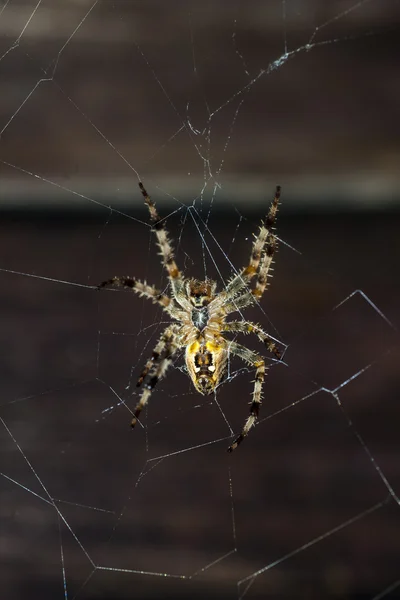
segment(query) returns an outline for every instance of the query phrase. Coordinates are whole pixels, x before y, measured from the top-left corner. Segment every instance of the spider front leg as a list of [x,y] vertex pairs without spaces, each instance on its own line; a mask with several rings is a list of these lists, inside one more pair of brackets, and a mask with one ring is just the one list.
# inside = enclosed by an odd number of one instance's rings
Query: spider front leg
[[266,347],[269,351],[275,355],[277,359],[281,360],[281,354],[273,338],[263,331],[258,325],[248,321],[232,321],[234,322],[224,323],[222,330],[224,332],[234,332],[247,334],[252,333],[256,334],[259,339]]
[[245,423],[241,433],[234,441],[228,449],[228,453],[234,451],[248,434],[251,429],[255,424],[259,415],[259,411],[261,404],[262,386],[264,381],[266,369],[265,362],[263,358],[245,347],[235,342],[229,342],[229,351],[233,354],[239,357],[248,364],[256,368],[254,387],[252,400],[250,406],[250,414]]
[[173,248],[170,242],[168,232],[166,228],[165,220],[161,220],[154,202],[149,195],[142,182],[139,182],[139,186],[149,211],[150,217],[157,239],[163,264],[167,271],[169,280],[172,288],[174,297],[179,301],[183,291],[183,280],[182,275],[175,261]]
[[225,297],[225,301],[222,304],[222,310],[225,316],[225,317],[234,312],[238,312],[241,308],[246,308],[254,304],[255,300],[254,296],[251,291],[245,293],[228,300]]
[[[144,384],[144,389],[134,411],[134,416],[131,422],[131,427],[135,426],[143,408],[146,406],[154,388],[158,382],[165,374],[172,361],[172,356],[179,347],[175,342],[175,327],[168,327],[163,333],[155,347],[150,358],[147,361],[137,382],[137,386],[140,387],[150,372],[149,382]],[[163,351],[164,355],[157,365],[157,361]]]
[[106,287],[121,287],[129,289],[137,293],[141,296],[151,299],[156,304],[160,305],[169,312],[168,308],[170,307],[172,300],[168,295],[164,294],[153,286],[128,276],[122,276],[120,277],[116,276],[101,283],[98,287],[98,289]]
[[259,270],[256,287],[251,293],[259,300],[267,285],[267,279],[276,247],[276,237],[272,231],[274,228],[280,199],[281,187],[277,185],[274,198],[271,204],[267,215],[262,223],[258,234],[254,240],[248,265],[239,272],[228,284],[225,291],[226,298],[233,298],[249,283]]

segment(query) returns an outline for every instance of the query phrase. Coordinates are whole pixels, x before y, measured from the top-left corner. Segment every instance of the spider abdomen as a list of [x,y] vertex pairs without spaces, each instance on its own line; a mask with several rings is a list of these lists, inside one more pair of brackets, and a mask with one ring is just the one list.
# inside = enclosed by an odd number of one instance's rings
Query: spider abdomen
[[213,392],[220,381],[224,372],[226,363],[226,351],[224,346],[211,342],[207,342],[202,337],[186,347],[186,363],[189,374],[196,389],[203,395],[207,395]]

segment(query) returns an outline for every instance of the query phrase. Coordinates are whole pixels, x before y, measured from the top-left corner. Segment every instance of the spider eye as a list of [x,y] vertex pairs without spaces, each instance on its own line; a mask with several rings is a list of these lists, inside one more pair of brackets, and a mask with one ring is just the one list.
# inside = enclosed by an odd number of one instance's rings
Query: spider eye
[[208,305],[214,297],[216,284],[208,280],[202,281],[193,279],[188,281],[186,289],[190,302],[197,308],[202,308]]
[[191,295],[190,299],[192,303],[195,308],[200,309],[205,308],[211,302],[211,298],[209,295],[201,294]]

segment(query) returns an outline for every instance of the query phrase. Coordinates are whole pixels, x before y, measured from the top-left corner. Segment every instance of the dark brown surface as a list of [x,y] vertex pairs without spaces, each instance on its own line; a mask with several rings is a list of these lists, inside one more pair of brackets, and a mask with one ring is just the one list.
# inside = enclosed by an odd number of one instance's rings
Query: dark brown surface
[[[283,207],[279,216],[279,235],[299,252],[280,245],[273,284],[262,300],[262,308],[245,312],[289,345],[282,365],[273,365],[266,380],[261,422],[234,454],[228,456],[229,429],[215,401],[197,395],[185,374],[175,368],[154,393],[143,428],[129,429],[130,413],[118,403],[117,393],[133,408],[136,399],[125,389],[133,367],[133,383],[153,345],[163,317],[157,308],[129,293],[75,287],[60,281],[94,285],[116,274],[137,276],[162,286],[161,272],[147,226],[114,217],[108,222],[50,221],[44,215],[29,223],[3,219],[0,235],[1,267],[24,274],[1,272],[1,460],[1,596],[8,600],[64,598],[61,552],[64,560],[68,597],[80,600],[140,598],[238,598],[237,582],[269,565],[248,590],[244,598],[373,598],[398,580],[400,508],[392,495],[400,493],[399,448],[399,339],[394,327],[399,323],[398,218],[288,218]],[[247,261],[250,235],[259,217],[241,221],[234,211],[226,215],[213,211],[209,228],[237,268]],[[216,400],[235,433],[239,431],[248,410],[253,374],[244,371],[220,389]],[[194,277],[204,275],[201,243],[186,221],[177,258]],[[184,579],[98,569],[91,575],[94,566],[193,577]],[[225,278],[231,272],[228,263],[214,246],[211,251]],[[167,220],[174,237],[182,226],[182,213]],[[333,396],[331,391],[368,366]],[[236,549],[230,556],[203,570],[209,564]],[[399,598],[399,588],[383,597]],[[48,499],[54,499],[64,522]],[[373,302],[390,324],[366,300]],[[245,343],[258,347],[248,336]],[[243,366],[234,362],[233,373]]]
[[261,190],[283,184],[288,202],[297,210],[303,201],[329,210],[333,199],[342,205],[351,202],[360,207],[399,205],[400,80],[397,73],[400,59],[400,4],[395,0],[331,0],[327,2],[312,0],[191,1],[139,0],[59,2],[42,1],[35,12],[35,0],[11,0],[0,17],[0,162],[0,176],[7,192],[0,202],[49,203],[66,208],[94,209],[87,199],[57,190],[41,177],[98,201],[110,201],[113,207],[130,206],[135,170],[152,190],[156,185],[166,192],[165,202],[171,193],[184,201],[199,195],[207,179],[206,196],[212,194],[217,181],[217,198],[239,205],[259,201]]

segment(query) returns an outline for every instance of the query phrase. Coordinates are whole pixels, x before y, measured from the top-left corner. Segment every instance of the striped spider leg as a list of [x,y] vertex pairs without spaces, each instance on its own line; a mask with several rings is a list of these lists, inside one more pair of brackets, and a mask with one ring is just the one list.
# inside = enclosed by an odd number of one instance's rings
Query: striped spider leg
[[[281,187],[277,185],[274,198],[267,214],[253,243],[249,264],[233,277],[226,288],[217,298],[215,302],[220,304],[218,310],[224,315],[220,332],[247,333],[254,333],[265,346],[280,361],[281,354],[273,338],[264,332],[259,325],[246,321],[235,321],[226,323],[225,319],[228,315],[252,304],[261,298],[268,284],[268,279],[277,245],[276,237],[273,232],[280,198]],[[242,432],[228,449],[231,453],[247,435],[256,422],[261,404],[261,389],[266,370],[264,359],[243,346],[232,342],[229,346],[230,352],[256,368],[256,376],[252,402],[250,408],[250,414],[245,423]],[[248,285],[256,275],[257,277],[255,287],[249,290]]]
[[[179,302],[187,305],[186,301],[182,299],[183,283],[182,277],[174,259],[174,253],[168,237],[165,221],[161,221],[154,203],[149,196],[141,181],[139,186],[148,208],[162,258],[171,286],[172,298],[151,285],[131,277],[127,276],[120,277],[116,276],[100,284],[97,288],[110,287],[121,287],[130,289],[140,296],[148,298],[160,306],[173,318],[180,320],[183,316]],[[134,427],[142,410],[147,403],[156,384],[165,374],[172,361],[172,356],[180,346],[176,344],[177,325],[173,325],[164,330],[150,357],[147,361],[137,381],[137,386],[140,387],[149,374],[149,381],[144,385],[144,389],[135,409],[133,418],[130,425]]]
[[268,276],[272,263],[277,243],[276,236],[273,234],[280,197],[281,188],[277,185],[275,195],[268,212],[260,227],[259,232],[253,243],[249,264],[245,267],[235,276],[231,280],[225,290],[221,295],[226,301],[230,302],[241,292],[246,288],[253,278],[258,274],[255,288],[251,290],[251,294],[258,300],[261,298],[268,284]]
[[235,321],[231,322],[225,323],[222,329],[223,332],[234,332],[248,334],[253,332],[266,347],[269,351],[275,355],[277,359],[281,359],[281,353],[277,347],[275,342],[272,337],[264,332],[261,327],[254,323],[247,321]]
[[178,304],[187,309],[188,304],[184,296],[184,281],[181,273],[177,266],[174,256],[174,252],[170,242],[168,232],[166,228],[165,220],[162,220],[159,215],[155,204],[146,190],[142,182],[139,182],[139,187],[141,191],[149,210],[151,223],[153,224],[153,229],[156,235],[159,248],[162,259],[163,266],[166,268],[169,281],[171,286],[172,294]]
[[98,289],[106,287],[122,287],[136,292],[139,296],[149,298],[155,303],[163,307],[166,311],[170,313],[170,311],[172,300],[168,295],[164,294],[153,286],[139,280],[126,276],[118,277],[120,276],[116,276],[101,283],[98,287]]
[[236,438],[228,449],[228,452],[233,452],[248,434],[250,430],[255,424],[258,418],[262,395],[262,386],[264,382],[266,370],[265,360],[259,355],[242,345],[232,341],[229,345],[229,349],[230,353],[237,356],[251,366],[256,368],[255,379],[252,400],[250,404],[250,414],[246,420],[241,433]]
[[[166,328],[162,334],[152,353],[152,355],[147,361],[137,382],[137,388],[143,384],[144,389],[135,408],[134,416],[131,422],[131,427],[135,426],[143,408],[145,407],[153,391],[159,380],[163,378],[172,362],[173,356],[180,346],[177,342],[177,324]],[[148,381],[145,381],[147,377],[148,375]]]

